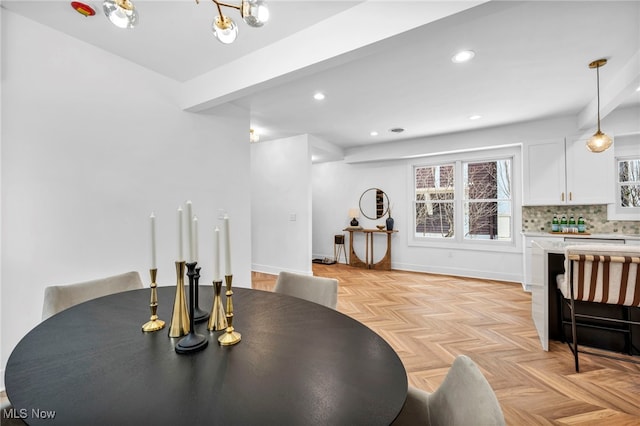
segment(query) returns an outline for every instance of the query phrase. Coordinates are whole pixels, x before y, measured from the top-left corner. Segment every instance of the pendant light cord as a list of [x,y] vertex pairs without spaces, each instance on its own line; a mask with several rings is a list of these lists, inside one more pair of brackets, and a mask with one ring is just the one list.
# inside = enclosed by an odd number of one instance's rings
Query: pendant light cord
[[600,66],[599,64],[596,68],[597,74],[597,116],[598,128],[598,132],[600,132],[600,103],[599,84],[599,70]]

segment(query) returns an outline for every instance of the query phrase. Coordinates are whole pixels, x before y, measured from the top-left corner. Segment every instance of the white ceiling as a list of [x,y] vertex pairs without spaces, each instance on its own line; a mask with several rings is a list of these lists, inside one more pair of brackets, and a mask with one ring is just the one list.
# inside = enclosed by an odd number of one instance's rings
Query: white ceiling
[[[239,37],[233,45],[220,45],[209,30],[216,9],[210,0],[136,1],[141,24],[133,30],[119,30],[102,17],[100,2],[91,2],[99,14],[88,19],[74,12],[67,1],[41,1],[19,0],[2,2],[3,7],[123,57],[184,84],[186,92],[207,92],[207,76],[217,71],[230,80],[237,78],[246,88],[236,87],[211,96],[194,109],[189,101],[183,107],[203,112],[229,101],[251,111],[251,126],[259,129],[262,141],[305,133],[309,133],[345,151],[368,144],[454,132],[573,113],[581,129],[595,126],[595,71],[588,68],[588,62],[605,56],[610,62],[601,70],[601,95],[603,115],[620,106],[640,105],[640,13],[640,1],[531,1],[492,1],[477,5],[458,3],[463,11],[436,20],[423,10],[442,8],[445,2],[372,0],[365,2],[295,0],[269,2],[272,20],[260,30],[244,25],[235,11],[226,10],[239,25]],[[449,58],[460,49],[473,49],[477,56],[467,64],[454,64]],[[335,59],[313,60],[301,65],[305,56],[334,51]],[[314,101],[312,94],[319,89],[327,95],[323,102]],[[238,76],[238,66],[249,63],[243,67],[255,77]],[[383,5],[396,7],[397,13],[383,12]],[[376,10],[371,3],[380,9],[379,21],[370,18]],[[399,135],[388,131],[395,127],[407,129]],[[296,49],[274,49],[295,42]],[[268,61],[250,62],[268,53]],[[380,29],[380,41],[369,34]],[[357,17],[344,25],[345,16]],[[374,129],[380,133],[376,138],[369,135]],[[468,120],[474,114],[483,116],[477,120]],[[317,27],[321,38],[309,30]],[[265,78],[256,77],[264,71]],[[361,48],[350,51],[352,45]]]

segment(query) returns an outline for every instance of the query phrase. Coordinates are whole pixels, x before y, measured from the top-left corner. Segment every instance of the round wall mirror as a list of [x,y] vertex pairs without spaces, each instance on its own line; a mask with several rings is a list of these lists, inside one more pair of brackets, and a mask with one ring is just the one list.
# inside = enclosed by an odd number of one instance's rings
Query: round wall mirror
[[360,198],[359,207],[361,212],[366,218],[374,220],[382,218],[387,214],[389,207],[389,201],[385,192],[377,188],[370,188],[363,192]]

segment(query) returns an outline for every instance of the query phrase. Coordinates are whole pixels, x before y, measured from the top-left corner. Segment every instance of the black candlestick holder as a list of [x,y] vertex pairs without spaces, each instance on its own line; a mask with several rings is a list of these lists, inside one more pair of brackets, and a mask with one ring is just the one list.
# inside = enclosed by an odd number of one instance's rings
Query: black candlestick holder
[[194,293],[189,294],[194,294],[195,298],[195,305],[193,314],[195,322],[202,322],[208,320],[209,316],[209,313],[199,308],[199,284],[200,272],[201,268],[197,266],[195,270],[196,274],[194,277],[194,285],[195,289]]
[[189,263],[186,263],[187,269],[187,275],[189,279],[190,301],[189,311],[190,329],[189,333],[179,341],[175,348],[175,351],[180,354],[190,353],[199,351],[205,348],[208,344],[206,337],[195,332],[195,322],[194,318],[195,304],[195,295],[198,279],[199,281],[199,268],[196,268],[197,262],[193,262]]

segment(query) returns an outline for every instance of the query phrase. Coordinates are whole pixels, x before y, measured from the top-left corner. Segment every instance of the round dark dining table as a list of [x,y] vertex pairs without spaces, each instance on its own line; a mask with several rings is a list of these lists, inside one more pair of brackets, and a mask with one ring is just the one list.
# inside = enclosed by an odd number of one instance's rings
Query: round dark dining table
[[[234,327],[242,336],[241,342],[232,346],[220,346],[217,340],[222,331],[208,332],[206,322],[196,323],[196,330],[208,339],[208,346],[197,353],[177,354],[174,346],[181,339],[167,337],[176,286],[158,287],[159,317],[167,323],[164,329],[150,333],[141,332],[141,325],[149,319],[149,288],[110,295],[76,305],[49,318],[30,331],[18,344],[8,360],[5,377],[7,395],[15,410],[28,424],[67,425],[389,425],[401,410],[407,394],[407,376],[402,362],[386,341],[363,324],[337,311],[297,298],[265,291],[234,288]],[[199,287],[199,307],[210,312],[213,299],[213,285]]]

